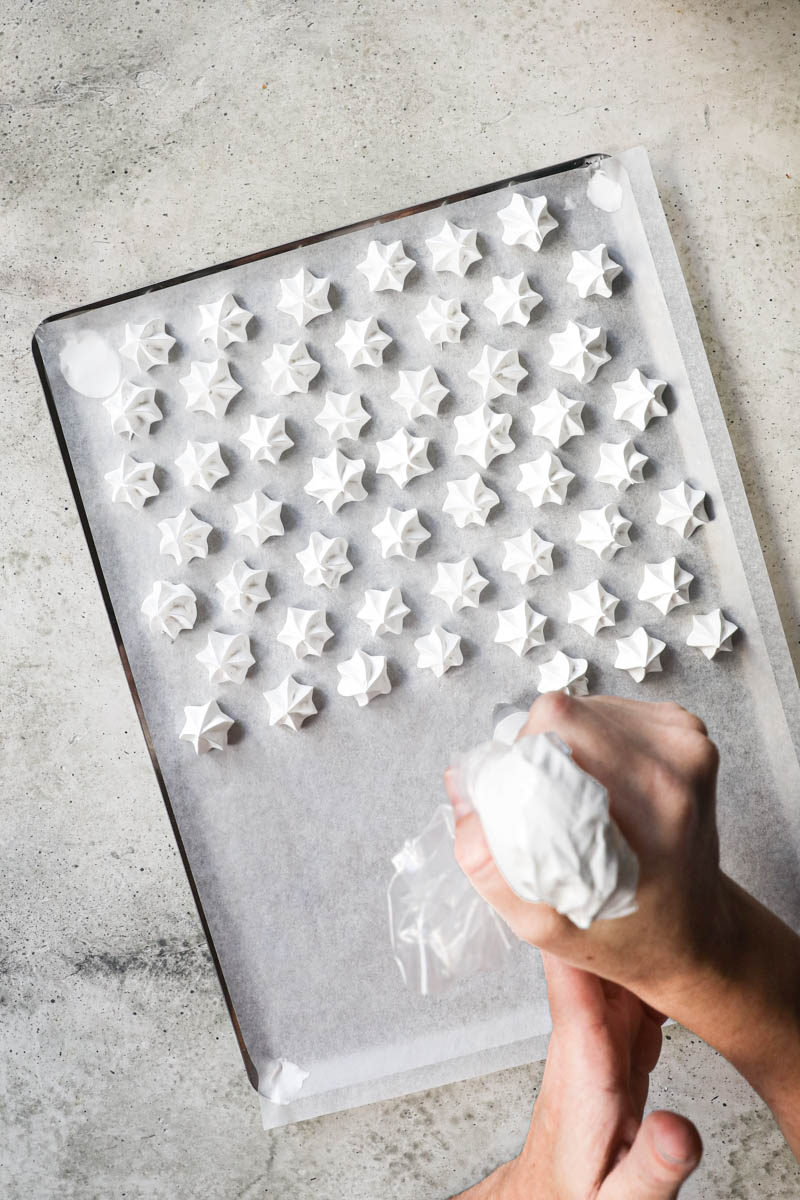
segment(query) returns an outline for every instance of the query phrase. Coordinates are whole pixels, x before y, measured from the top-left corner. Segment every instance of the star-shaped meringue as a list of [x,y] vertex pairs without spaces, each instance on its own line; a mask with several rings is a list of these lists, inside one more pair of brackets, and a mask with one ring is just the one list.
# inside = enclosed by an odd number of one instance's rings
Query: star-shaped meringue
[[602,327],[590,327],[569,319],[563,331],[550,335],[549,339],[552,349],[552,354],[549,365],[560,372],[572,375],[579,383],[588,383],[594,379],[600,367],[609,361],[611,356],[606,349],[606,334]]
[[185,706],[184,711],[184,726],[179,736],[181,740],[189,742],[193,747],[197,756],[213,750],[223,751],[227,746],[229,730],[235,722],[221,710],[215,700],[205,704],[197,706]]
[[241,685],[255,660],[250,650],[250,641],[248,636],[242,633],[230,634],[213,631],[208,634],[206,646],[196,655],[196,659],[206,668],[210,682],[216,685],[227,683]]
[[453,614],[465,608],[479,606],[481,593],[488,584],[488,580],[480,574],[472,557],[468,556],[460,560],[452,562],[441,562],[436,565],[437,575],[436,580],[431,589],[431,594],[442,600]]
[[161,580],[155,582],[151,590],[142,603],[141,610],[148,621],[150,631],[154,633],[162,633],[174,640],[180,631],[193,628],[197,614],[195,593],[186,585]]
[[301,728],[306,719],[316,714],[318,710],[313,698],[313,687],[301,683],[290,674],[273,689],[265,691],[263,695],[268,707],[268,722],[270,726],[282,726],[296,732]]
[[398,557],[414,560],[421,544],[429,539],[431,535],[420,522],[417,509],[413,508],[405,511],[387,507],[385,515],[380,522],[373,527],[372,531],[380,542],[381,554],[383,558]]
[[238,439],[248,450],[251,461],[264,461],[276,465],[284,453],[294,445],[292,438],[286,433],[285,418],[282,413],[267,417],[251,415],[247,429]]
[[583,299],[593,296],[607,298],[611,297],[613,280],[621,273],[622,268],[610,258],[606,245],[601,243],[589,251],[572,251],[572,266],[566,280],[577,288],[579,297]]
[[541,694],[560,691],[572,696],[583,696],[588,694],[588,682],[586,676],[588,664],[585,658],[572,658],[559,649],[549,661],[539,664],[539,677],[538,690]]
[[668,410],[662,398],[663,391],[667,385],[665,381],[645,376],[640,370],[634,369],[627,379],[612,385],[616,401],[613,419],[627,421],[642,432],[654,417],[666,415]]
[[531,198],[520,193],[514,193],[508,205],[497,212],[503,226],[502,240],[507,245],[523,245],[536,252],[540,250],[543,242],[548,233],[557,228],[559,223],[549,212],[546,197],[540,196]]
[[209,493],[219,480],[229,475],[229,471],[222,458],[219,443],[215,441],[207,443],[189,441],[181,455],[176,458],[175,465],[181,472],[184,485],[198,487]]
[[607,591],[596,579],[580,589],[568,592],[568,622],[581,628],[587,633],[594,636],[602,629],[615,625],[615,611],[619,603],[619,599]]
[[169,353],[175,342],[175,338],[166,333],[163,320],[154,319],[142,324],[126,324],[124,340],[119,350],[119,354],[134,364],[140,371],[147,372],[156,366],[165,365],[169,359]]
[[546,451],[534,461],[520,464],[520,481],[517,485],[517,490],[528,497],[534,507],[540,507],[546,504],[564,505],[569,483],[575,478],[574,473],[565,468],[557,456],[550,451]]
[[673,488],[659,493],[660,507],[655,519],[657,524],[671,529],[683,538],[688,538],[702,525],[709,522],[704,503],[707,494],[683,481]]
[[326,506],[329,513],[334,514],[345,504],[362,500],[366,497],[367,493],[362,484],[365,463],[364,459],[350,459],[335,448],[325,457],[312,457],[312,477],[304,486],[304,492]]
[[639,627],[628,636],[616,640],[617,656],[614,665],[617,669],[626,671],[634,682],[641,683],[648,673],[657,673],[662,671],[660,656],[666,646],[666,643],[649,635],[643,627]]
[[521,657],[528,653],[533,647],[543,645],[545,641],[544,630],[547,618],[532,608],[525,600],[512,607],[497,612],[498,621],[494,641],[498,644],[507,646],[517,655]]
[[399,429],[391,438],[377,441],[378,459],[376,474],[388,475],[398,487],[403,488],[413,479],[434,470],[427,457],[430,439],[426,437],[415,437],[405,429]]
[[103,402],[103,406],[110,415],[113,433],[130,438],[137,436],[143,437],[148,435],[152,424],[162,419],[162,414],[155,400],[155,388],[136,384],[124,378],[115,392]]
[[342,536],[331,539],[316,531],[311,533],[307,547],[295,555],[303,570],[303,582],[308,586],[324,586],[332,590],[339,586],[342,577],[354,569],[347,556],[348,544]]
[[485,402],[470,412],[455,417],[454,426],[457,435],[454,455],[472,458],[484,470],[496,457],[514,451],[515,444],[509,434],[512,421],[511,414],[496,412]]
[[638,599],[651,603],[662,615],[666,615],[676,607],[688,603],[690,585],[694,578],[691,573],[680,566],[675,557],[670,557],[662,562],[653,564],[645,564],[643,571],[643,579],[638,594]]
[[255,490],[247,500],[232,505],[237,518],[233,533],[238,533],[247,538],[254,546],[258,547],[270,538],[280,536],[285,532],[281,515],[282,503],[272,499],[262,491]]
[[692,615],[691,628],[686,640],[686,645],[700,649],[707,659],[712,660],[719,651],[728,652],[732,650],[731,641],[738,628],[736,624],[726,618],[721,610],[717,608],[705,614]]
[[195,361],[190,364],[189,373],[179,381],[186,394],[186,410],[193,412],[204,412],[218,419],[225,414],[231,401],[242,389],[231,376],[229,366],[226,360],[222,356],[210,361]]
[[429,366],[423,369],[415,371],[405,370],[398,370],[398,386],[390,395],[405,411],[409,419],[413,420],[428,416],[436,416],[442,401],[448,394],[448,389],[441,384],[433,367]]
[[217,582],[216,587],[221,592],[223,610],[230,615],[252,616],[260,605],[270,599],[270,594],[266,586],[267,570],[250,568],[243,559],[234,563],[229,573]]
[[360,395],[354,391],[343,393],[327,391],[322,409],[315,418],[315,422],[327,432],[332,442],[358,439],[364,425],[369,422],[370,417],[362,405]]
[[477,363],[467,374],[481,389],[484,400],[488,401],[502,395],[516,395],[519,384],[528,374],[527,370],[522,366],[516,349],[499,350],[489,345],[485,346]]
[[524,326],[528,325],[533,308],[539,305],[544,298],[531,288],[524,272],[520,272],[516,275],[511,277],[494,276],[492,280],[492,290],[483,305],[492,312],[500,326],[515,323]]
[[276,640],[290,649],[297,660],[307,656],[318,657],[322,654],[326,644],[334,635],[327,622],[325,609],[306,609],[288,606],[284,625],[277,635]]
[[307,394],[311,383],[320,371],[320,364],[309,355],[305,342],[300,339],[290,343],[275,343],[271,354],[262,364],[267,375],[272,393],[279,396],[288,396],[296,393]]
[[373,240],[369,244],[365,259],[356,265],[356,269],[363,274],[372,292],[387,290],[402,291],[406,277],[416,264],[413,260],[406,255],[401,241],[397,240],[387,244],[383,244]]
[[552,552],[555,544],[542,538],[533,530],[529,529],[517,536],[503,541],[504,553],[502,569],[516,576],[523,585],[540,576],[549,576],[553,574]]
[[598,509],[585,510],[579,514],[579,529],[575,537],[576,544],[594,552],[601,561],[610,561],[620,549],[630,545],[629,531],[632,523],[623,516],[615,505],[610,504]]
[[247,338],[247,326],[253,315],[238,305],[232,294],[226,294],[218,301],[208,304],[199,304],[200,326],[198,335],[201,340],[210,340],[220,351],[234,342],[245,342]]
[[636,482],[640,482],[643,478],[644,467],[649,460],[647,456],[638,451],[631,439],[627,438],[620,443],[602,443],[599,448],[599,462],[594,477],[597,481],[616,488],[620,491],[625,491]]
[[458,528],[464,528],[469,525],[485,526],[489,512],[499,501],[499,496],[484,483],[478,471],[466,478],[447,482],[447,496],[442,505],[442,510],[452,516]]
[[417,319],[423,334],[428,341],[435,345],[459,342],[464,328],[469,321],[469,317],[462,311],[460,302],[457,298],[443,299],[432,295],[428,300],[424,309],[418,313]]
[[212,525],[199,519],[188,507],[184,507],[175,517],[162,520],[157,526],[162,535],[159,549],[161,554],[172,556],[178,565],[183,566],[195,558],[205,559],[208,554],[207,539],[212,530]]
[[392,341],[391,337],[381,329],[375,317],[371,316],[361,321],[350,319],[346,320],[343,335],[334,343],[344,356],[349,368],[364,366],[378,367],[382,365],[384,352]]
[[473,229],[464,229],[446,220],[439,233],[425,241],[432,258],[432,269],[437,272],[450,272],[462,277],[466,275],[468,268],[483,257],[477,247],[477,231]]
[[552,389],[546,398],[531,407],[533,421],[531,432],[535,435],[545,438],[556,448],[560,448],[572,437],[581,435],[585,432],[582,415],[585,402],[568,398],[556,389]]
[[146,500],[159,494],[159,488],[154,479],[155,464],[151,462],[139,462],[127,454],[123,454],[118,467],[106,473],[104,478],[111,486],[112,501],[118,503],[126,503],[137,511],[142,509]]
[[363,707],[377,696],[387,694],[391,691],[391,683],[387,673],[386,657],[382,655],[372,655],[357,649],[350,659],[338,664],[339,679],[337,690],[341,695],[354,698],[359,706]]
[[430,632],[415,640],[414,645],[417,652],[417,668],[430,670],[436,678],[440,678],[450,669],[463,663],[460,636],[445,629],[441,626],[435,626]]
[[397,635],[402,632],[404,620],[411,610],[404,603],[400,589],[396,586],[385,590],[367,589],[364,594],[364,602],[357,615],[369,628],[372,636],[381,636],[389,634]]
[[316,277],[302,266],[293,276],[280,280],[280,297],[276,305],[278,310],[293,318],[299,327],[303,327],[316,318],[331,311],[329,296],[330,279],[323,277]]

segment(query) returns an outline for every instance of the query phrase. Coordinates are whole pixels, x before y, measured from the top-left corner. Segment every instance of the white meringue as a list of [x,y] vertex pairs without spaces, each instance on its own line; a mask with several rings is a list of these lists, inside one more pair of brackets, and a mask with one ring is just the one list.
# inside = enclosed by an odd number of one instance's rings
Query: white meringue
[[505,540],[503,544],[505,553],[502,565],[502,569],[516,576],[523,585],[540,576],[549,576],[553,574],[552,552],[555,544],[540,537],[534,530],[530,529],[515,537]]
[[457,435],[454,455],[472,458],[484,470],[497,456],[509,453],[515,449],[515,444],[509,434],[512,421],[511,414],[496,412],[484,402],[471,412],[454,417],[454,427]]
[[450,272],[463,278],[471,265],[483,257],[477,247],[477,231],[473,229],[464,229],[455,225],[446,219],[439,233],[425,241],[432,258],[432,269],[437,272]]
[[217,631],[213,631],[208,634],[207,644],[196,656],[197,661],[206,668],[210,682],[217,685],[225,683],[242,684],[250,667],[254,665],[255,660],[250,650],[250,641],[248,636],[242,633],[228,635]]
[[340,678],[337,687],[339,694],[354,698],[360,707],[365,706],[377,696],[387,694],[391,691],[391,684],[388,675],[385,655],[372,655],[357,649],[350,659],[338,664],[337,668]]
[[574,436],[582,435],[585,431],[582,416],[584,401],[570,399],[554,388],[545,399],[531,406],[533,421],[531,433],[547,439],[555,448],[559,448]]
[[588,694],[588,682],[586,676],[588,664],[585,658],[573,658],[558,650],[550,661],[539,664],[539,677],[538,690],[541,694],[560,691],[572,696],[583,696]]
[[430,439],[426,437],[415,437],[405,429],[399,429],[391,438],[377,441],[378,459],[376,474],[388,475],[398,487],[403,488],[413,479],[434,470],[427,457]]
[[245,537],[257,548],[270,538],[283,535],[284,528],[281,516],[282,503],[272,499],[262,491],[255,490],[247,500],[232,505],[237,518],[233,531]]
[[531,198],[520,193],[514,193],[508,205],[497,212],[503,226],[502,240],[507,245],[523,245],[534,251],[539,251],[547,234],[558,227],[559,222],[549,213],[546,197],[540,196]]
[[378,367],[382,365],[384,352],[393,339],[381,329],[375,317],[372,316],[360,321],[351,319],[346,320],[343,335],[334,343],[344,356],[349,368],[364,366]]
[[638,594],[638,599],[651,603],[662,615],[666,615],[676,607],[688,603],[690,585],[694,578],[692,574],[680,566],[675,557],[670,557],[662,562],[653,564],[645,564],[643,571],[643,579]]
[[314,421],[326,431],[333,442],[358,439],[364,425],[369,422],[370,417],[362,405],[360,395],[355,391],[340,393],[328,390],[325,395],[324,405]]
[[441,562],[436,565],[437,577],[430,590],[432,595],[442,600],[453,614],[463,609],[479,606],[481,593],[488,584],[488,580],[480,574],[472,557],[468,556],[455,562]]
[[644,376],[640,370],[634,369],[630,376],[625,380],[612,385],[616,400],[614,415],[614,419],[627,421],[636,427],[639,431],[643,431],[653,417],[666,415],[668,410],[662,399],[662,395],[666,385],[665,381]]
[[504,610],[499,610],[497,614],[498,622],[494,641],[498,644],[506,646],[521,658],[534,647],[545,644],[544,629],[547,617],[533,609],[525,600],[512,607]]
[[146,500],[159,494],[159,488],[154,479],[155,464],[151,462],[140,463],[127,454],[123,454],[118,467],[106,473],[104,478],[111,486],[112,502],[128,504],[137,511],[142,509]]
[[579,514],[579,529],[575,537],[576,544],[594,552],[601,561],[608,561],[614,557],[619,550],[630,545],[629,531],[632,523],[623,517],[616,506],[610,504],[598,509],[585,510]]
[[616,640],[617,655],[614,665],[617,669],[626,671],[632,680],[638,683],[642,681],[648,673],[657,673],[662,671],[660,656],[666,646],[665,642],[650,636],[643,627],[639,627],[628,636]]
[[430,670],[436,678],[441,678],[450,668],[463,664],[463,656],[460,636],[445,629],[441,626],[436,626],[428,633],[415,640],[414,645],[417,652],[417,668]]
[[639,452],[631,439],[627,438],[621,442],[601,444],[599,450],[599,462],[594,476],[595,480],[613,487],[620,491],[625,491],[636,482],[642,482],[644,467],[649,460],[647,456]]
[[389,634],[398,635],[402,632],[405,617],[410,614],[410,610],[403,601],[402,594],[397,586],[385,590],[367,589],[364,594],[364,603],[357,615],[369,628],[372,636],[381,636]]
[[402,291],[406,277],[416,264],[412,259],[406,256],[402,243],[398,240],[384,245],[374,240],[369,243],[365,259],[356,265],[356,269],[363,274],[372,293],[383,290]]
[[195,593],[185,584],[173,584],[167,581],[161,580],[154,583],[152,589],[141,605],[141,611],[148,620],[150,631],[154,633],[163,633],[174,640],[180,631],[193,628],[197,614]]
[[611,356],[606,349],[606,332],[600,327],[589,327],[569,319],[563,331],[550,335],[549,340],[553,351],[549,365],[560,372],[572,375],[579,383],[588,383],[594,379],[600,367],[609,361]]
[[564,504],[569,484],[575,477],[574,473],[565,468],[557,456],[550,451],[545,451],[541,456],[530,462],[520,464],[520,481],[517,486],[517,490],[528,497],[533,506],[537,508],[550,503],[558,505]]
[[682,481],[673,488],[659,493],[660,507],[655,519],[657,524],[671,529],[684,539],[689,537],[702,525],[709,521],[704,504],[706,494]]
[[136,384],[123,378],[118,388],[109,398],[104,401],[103,406],[110,415],[113,433],[130,438],[137,436],[143,437],[148,435],[152,424],[162,419],[162,414],[155,400],[155,388]]
[[296,393],[307,394],[311,383],[320,371],[320,364],[309,355],[305,342],[300,339],[290,343],[275,343],[271,354],[262,364],[267,375],[272,393],[279,396],[288,396]]
[[126,324],[124,340],[119,350],[119,354],[130,361],[142,372],[147,372],[154,367],[167,364],[170,350],[175,345],[175,338],[166,333],[163,320],[154,319],[142,324]]
[[227,614],[236,615],[252,616],[260,605],[270,599],[270,594],[266,586],[267,570],[250,568],[244,559],[234,563],[228,574],[217,582],[216,587],[221,592],[223,609]]
[[485,345],[477,363],[467,374],[481,389],[484,400],[488,401],[503,395],[516,395],[519,384],[528,374],[527,370],[522,366],[516,349],[500,350]]
[[416,316],[423,334],[430,343],[437,345],[459,342],[464,328],[469,321],[469,317],[462,311],[460,302],[457,298],[443,299],[433,296],[428,299],[424,309]]
[[316,277],[302,266],[293,276],[280,280],[280,297],[276,305],[278,310],[293,318],[298,326],[302,327],[318,317],[332,311],[329,299],[330,280],[325,277]]
[[203,340],[210,340],[220,351],[234,342],[245,342],[247,338],[246,328],[253,315],[237,304],[232,294],[226,294],[219,300],[210,304],[200,304],[199,309],[201,322],[198,336]]
[[229,366],[226,360],[222,356],[210,361],[195,361],[191,363],[188,375],[179,380],[186,394],[186,410],[193,412],[204,412],[218,419],[225,414],[231,401],[242,389],[231,376]]
[[304,486],[304,492],[326,507],[329,513],[334,514],[345,504],[362,500],[368,495],[362,484],[365,463],[364,459],[350,459],[335,448],[325,457],[312,457],[312,477]]
[[617,597],[608,592],[598,580],[594,580],[581,589],[567,592],[569,605],[567,618],[568,622],[581,628],[594,637],[601,629],[615,626],[615,611],[620,601]]
[[414,560],[421,544],[429,539],[431,535],[420,522],[416,507],[405,511],[388,507],[382,520],[373,527],[372,531],[379,540],[382,558],[399,557]]
[[499,501],[499,496],[485,484],[478,472],[474,472],[470,477],[447,482],[447,496],[442,505],[442,511],[449,514],[460,529],[470,525],[485,526],[490,511]]
[[585,299],[591,296],[611,297],[613,280],[621,273],[622,267],[610,258],[606,245],[601,243],[589,251],[572,251],[572,266],[566,280],[575,286],[581,299]]
[[249,452],[251,461],[264,461],[276,465],[284,453],[294,445],[292,438],[286,433],[285,418],[282,413],[267,417],[251,415],[247,429],[238,439]]
[[543,297],[531,288],[524,272],[520,272],[516,276],[510,277],[494,276],[492,280],[492,291],[484,301],[484,306],[492,312],[500,326],[515,323],[524,326],[528,325],[532,310],[542,302]]
[[405,370],[398,371],[398,386],[390,395],[405,411],[409,419],[413,420],[428,416],[438,416],[439,407],[444,397],[448,395],[449,390],[440,383],[437,373],[431,365],[423,369],[415,371]]
[[290,674],[273,689],[265,691],[263,695],[268,707],[268,722],[270,726],[282,726],[297,732],[306,720],[318,712],[313,696],[313,687],[302,684]]
[[219,443],[215,441],[207,443],[188,441],[184,451],[175,459],[175,465],[181,472],[184,485],[198,487],[205,491],[209,492],[219,480],[229,475],[229,471],[222,458]]
[[712,660],[719,651],[728,652],[732,650],[731,641],[738,628],[736,624],[726,618],[718,607],[706,614],[691,615],[691,628],[686,640],[686,645],[700,649],[707,659]]
[[213,750],[223,751],[228,743],[228,733],[235,722],[221,710],[215,700],[202,705],[184,707],[185,723],[179,737],[192,745],[197,756]]
[[330,539],[321,533],[316,531],[311,533],[308,544],[305,549],[295,555],[303,570],[303,582],[308,586],[324,586],[332,590],[339,586],[343,576],[354,569],[347,556],[348,545],[345,539],[341,537]]
[[276,640],[290,649],[297,660],[307,656],[316,657],[321,656],[326,644],[334,635],[327,622],[325,609],[304,609],[296,607],[287,607],[286,617],[283,627],[277,635]]
[[178,565],[183,566],[195,558],[205,559],[208,554],[208,537],[212,530],[212,525],[198,518],[188,507],[184,507],[175,517],[162,520],[157,526],[162,535],[159,549],[161,554],[172,556]]

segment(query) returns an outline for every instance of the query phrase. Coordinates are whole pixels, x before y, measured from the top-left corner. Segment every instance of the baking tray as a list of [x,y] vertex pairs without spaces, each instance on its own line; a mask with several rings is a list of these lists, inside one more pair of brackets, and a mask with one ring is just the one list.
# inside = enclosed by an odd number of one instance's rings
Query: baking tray
[[[557,645],[590,659],[592,688],[655,698],[671,696],[702,712],[721,747],[720,819],[725,867],[796,927],[800,926],[797,684],[723,417],[645,152],[637,149],[615,157],[592,155],[284,245],[48,318],[36,331],[32,348],[117,645],[251,1082],[257,1089],[277,1057],[286,1057],[310,1072],[298,1100],[285,1107],[262,1101],[264,1125],[277,1125],[532,1060],[545,1049],[549,1018],[538,955],[520,946],[503,973],[475,977],[435,999],[405,991],[389,951],[385,909],[390,857],[406,837],[422,828],[440,796],[438,778],[454,753],[486,735],[495,703],[533,699],[537,663]],[[244,391],[231,408],[230,452],[249,412],[275,411],[258,371],[271,343],[293,337],[293,326],[270,312],[275,281],[304,266],[335,279],[338,317],[376,314],[389,333],[439,282],[421,267],[400,296],[370,295],[351,276],[371,237],[401,237],[412,258],[425,262],[424,238],[437,231],[443,216],[480,229],[494,255],[438,294],[461,294],[474,323],[469,354],[433,356],[453,395],[443,410],[440,467],[449,460],[452,416],[476,406],[478,395],[465,376],[483,343],[508,344],[479,307],[491,272],[509,273],[519,258],[498,243],[495,214],[513,188],[546,194],[562,224],[550,255],[530,255],[525,265],[544,299],[523,342],[531,374],[516,398],[501,398],[513,414],[519,450],[486,476],[503,497],[503,511],[480,536],[454,534],[440,515],[441,469],[398,495],[386,479],[372,478],[370,503],[345,508],[358,582],[323,598],[337,623],[336,651],[314,679],[325,705],[298,737],[267,728],[257,698],[292,666],[271,645],[285,605],[314,599],[282,570],[313,526],[331,534],[333,522],[310,517],[298,474],[283,477],[291,527],[279,550],[266,543],[263,565],[275,565],[280,586],[253,636],[258,660],[246,700],[217,696],[243,732],[229,754],[196,760],[176,736],[183,704],[211,698],[193,659],[211,624],[179,638],[171,658],[141,630],[139,579],[170,576],[157,560],[156,521],[179,507],[168,469],[185,437],[176,384],[191,359],[209,357],[193,338],[190,308],[229,290],[260,319],[249,342],[229,355]],[[711,664],[679,645],[677,618],[655,619],[635,601],[636,550],[601,569],[603,582],[626,600],[620,634],[640,623],[670,643],[664,674],[639,689],[613,670],[612,637],[592,640],[563,623],[564,592],[598,572],[569,542],[574,510],[534,515],[533,524],[559,544],[560,570],[529,598],[551,618],[554,644],[520,661],[491,644],[493,612],[521,595],[497,570],[497,542],[532,521],[527,500],[513,494],[510,471],[533,447],[524,427],[529,403],[555,386],[587,400],[588,436],[561,456],[578,473],[582,508],[609,501],[609,493],[589,480],[589,456],[598,441],[621,434],[610,417],[610,384],[635,366],[669,381],[670,417],[652,423],[635,441],[652,459],[650,479],[620,499],[654,562],[673,552],[696,576],[690,613],[720,604],[742,629],[735,651]],[[125,321],[164,315],[178,343],[174,360],[153,378],[165,416],[148,448],[168,482],[139,525],[107,503],[101,476],[122,453],[97,402],[81,400],[65,384],[58,367],[58,351],[67,333],[94,328],[118,339]],[[435,686],[413,668],[413,639],[445,614],[410,571],[400,579],[367,548],[376,510],[416,504],[435,537],[419,568],[471,551],[492,581],[491,603],[455,626],[464,636],[468,662]],[[363,712],[335,696],[335,664],[366,642],[351,614],[359,589],[391,582],[415,592],[414,619],[400,650],[387,644],[397,686]],[[607,325],[614,359],[585,390],[546,370],[547,336],[580,310]],[[566,275],[570,250],[603,241],[626,270],[618,295],[584,305],[547,282]],[[713,521],[687,544],[652,524],[654,493],[685,476],[708,492]],[[389,398],[396,366],[419,367],[420,344],[407,362],[400,337],[386,373],[362,378],[372,417],[370,444],[406,423]],[[223,503],[261,486],[276,496],[275,478],[240,464],[230,487],[191,507],[224,531]],[[218,553],[190,569],[190,583],[204,598],[242,550],[225,535]],[[308,396],[291,401],[302,454],[321,453],[326,443],[310,426],[318,404]],[[621,187],[621,208],[605,213],[586,200],[587,185],[600,172]],[[306,331],[334,391],[348,386],[314,324]],[[130,529],[148,532],[131,548]]]

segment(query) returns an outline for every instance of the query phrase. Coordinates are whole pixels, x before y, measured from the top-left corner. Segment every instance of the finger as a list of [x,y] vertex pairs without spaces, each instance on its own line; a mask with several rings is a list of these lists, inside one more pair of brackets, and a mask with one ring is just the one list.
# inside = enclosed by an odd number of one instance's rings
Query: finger
[[547,985],[548,1001],[554,1029],[562,1028],[567,1032],[575,1028],[579,1022],[595,1024],[606,1017],[606,1007],[602,984],[598,977],[566,962],[551,953],[543,951],[542,957]]
[[651,1113],[643,1122],[629,1151],[608,1176],[599,1191],[597,1200],[674,1200],[683,1184],[699,1163],[702,1153],[702,1142],[694,1125],[687,1119],[677,1114],[662,1111]]

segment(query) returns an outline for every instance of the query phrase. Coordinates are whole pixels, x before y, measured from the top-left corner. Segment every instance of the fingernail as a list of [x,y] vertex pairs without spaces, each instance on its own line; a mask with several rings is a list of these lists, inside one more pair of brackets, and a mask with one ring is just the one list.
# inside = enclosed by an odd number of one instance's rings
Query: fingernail
[[663,1160],[670,1165],[683,1166],[687,1165],[693,1162],[696,1156],[692,1153],[687,1157],[678,1157],[666,1150],[656,1140],[654,1143],[656,1151]]

